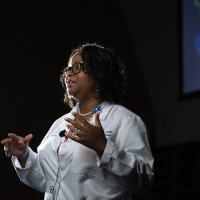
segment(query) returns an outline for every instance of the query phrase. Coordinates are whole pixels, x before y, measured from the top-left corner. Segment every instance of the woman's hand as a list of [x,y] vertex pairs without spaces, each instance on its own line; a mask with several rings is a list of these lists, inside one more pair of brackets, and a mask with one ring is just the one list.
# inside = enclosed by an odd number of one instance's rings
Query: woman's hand
[[90,125],[92,124],[88,123],[86,119],[78,114],[79,113],[74,113],[72,114],[76,117],[73,119],[68,118],[65,120],[71,124],[72,125],[68,125],[69,130],[70,128],[70,132],[68,135],[69,138],[86,146],[96,151],[99,156],[100,156],[103,154],[107,141],[101,124],[99,118],[99,114],[98,112],[95,116],[95,125]]
[[19,136],[13,133],[8,133],[8,137],[1,141],[1,144],[5,145],[4,146],[4,150],[7,157],[14,156],[19,156],[23,155],[26,151],[29,143],[33,137],[32,133],[24,137]]

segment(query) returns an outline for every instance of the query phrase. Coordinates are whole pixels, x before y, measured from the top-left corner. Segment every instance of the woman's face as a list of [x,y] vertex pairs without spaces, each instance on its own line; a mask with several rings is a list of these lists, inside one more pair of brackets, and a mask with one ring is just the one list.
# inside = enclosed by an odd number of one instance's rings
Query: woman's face
[[[81,101],[87,98],[94,96],[95,92],[95,80],[90,77],[89,74],[81,69],[79,73],[73,74],[72,69],[68,71],[66,77],[66,81],[65,79],[68,94],[76,99],[76,100]],[[73,66],[75,70],[76,67],[77,68],[79,63],[83,63],[84,64],[80,54],[79,52],[76,53],[70,57],[68,62],[68,66]]]

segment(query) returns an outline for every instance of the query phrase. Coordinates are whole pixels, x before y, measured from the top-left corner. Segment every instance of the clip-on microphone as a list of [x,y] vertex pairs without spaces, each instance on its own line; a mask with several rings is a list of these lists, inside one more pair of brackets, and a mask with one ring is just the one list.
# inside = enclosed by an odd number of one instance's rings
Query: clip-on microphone
[[60,137],[64,137],[66,132],[66,130],[61,130],[63,131],[60,131],[59,135]]

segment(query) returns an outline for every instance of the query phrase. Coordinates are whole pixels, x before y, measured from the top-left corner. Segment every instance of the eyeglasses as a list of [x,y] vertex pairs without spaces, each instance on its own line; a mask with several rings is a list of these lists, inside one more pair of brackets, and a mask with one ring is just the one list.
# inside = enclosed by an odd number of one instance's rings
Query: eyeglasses
[[69,73],[70,70],[74,75],[80,73],[80,71],[84,69],[84,64],[82,63],[74,63],[73,65],[69,64],[67,68],[66,66],[65,72],[68,73]]

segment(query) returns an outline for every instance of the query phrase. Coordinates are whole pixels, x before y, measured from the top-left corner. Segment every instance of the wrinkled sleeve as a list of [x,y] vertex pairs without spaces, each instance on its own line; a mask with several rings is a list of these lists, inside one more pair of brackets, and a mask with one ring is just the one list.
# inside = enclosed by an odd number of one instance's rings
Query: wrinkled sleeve
[[[22,182],[27,185],[39,191],[44,192],[45,192],[46,188],[46,177],[40,163],[41,163],[40,160],[41,159],[38,153],[34,152],[29,146],[29,153],[25,168],[22,168],[17,158],[18,157],[13,156],[12,159],[12,163],[14,167],[17,174]],[[45,143],[48,138],[49,137],[55,133],[57,134],[58,131],[61,126],[67,122],[63,119],[68,115],[65,116],[65,115],[54,121],[54,122],[41,142],[39,146],[42,144]],[[39,153],[39,147],[38,148],[37,147]]]
[[42,170],[39,163],[38,154],[36,153],[29,147],[29,153],[25,168],[22,168],[16,156],[13,156],[12,158],[12,162],[16,172],[22,182],[27,185],[41,192],[45,192],[46,182],[46,180]]
[[119,127],[115,130],[114,137],[107,138],[107,144],[101,159],[97,158],[97,165],[101,168],[110,172],[115,176],[117,176],[120,180],[124,188],[130,190],[134,193],[142,193],[148,191],[151,186],[153,177],[153,157],[149,146],[146,129],[144,124],[140,118],[140,117],[134,115],[127,118],[122,119],[118,126]]

